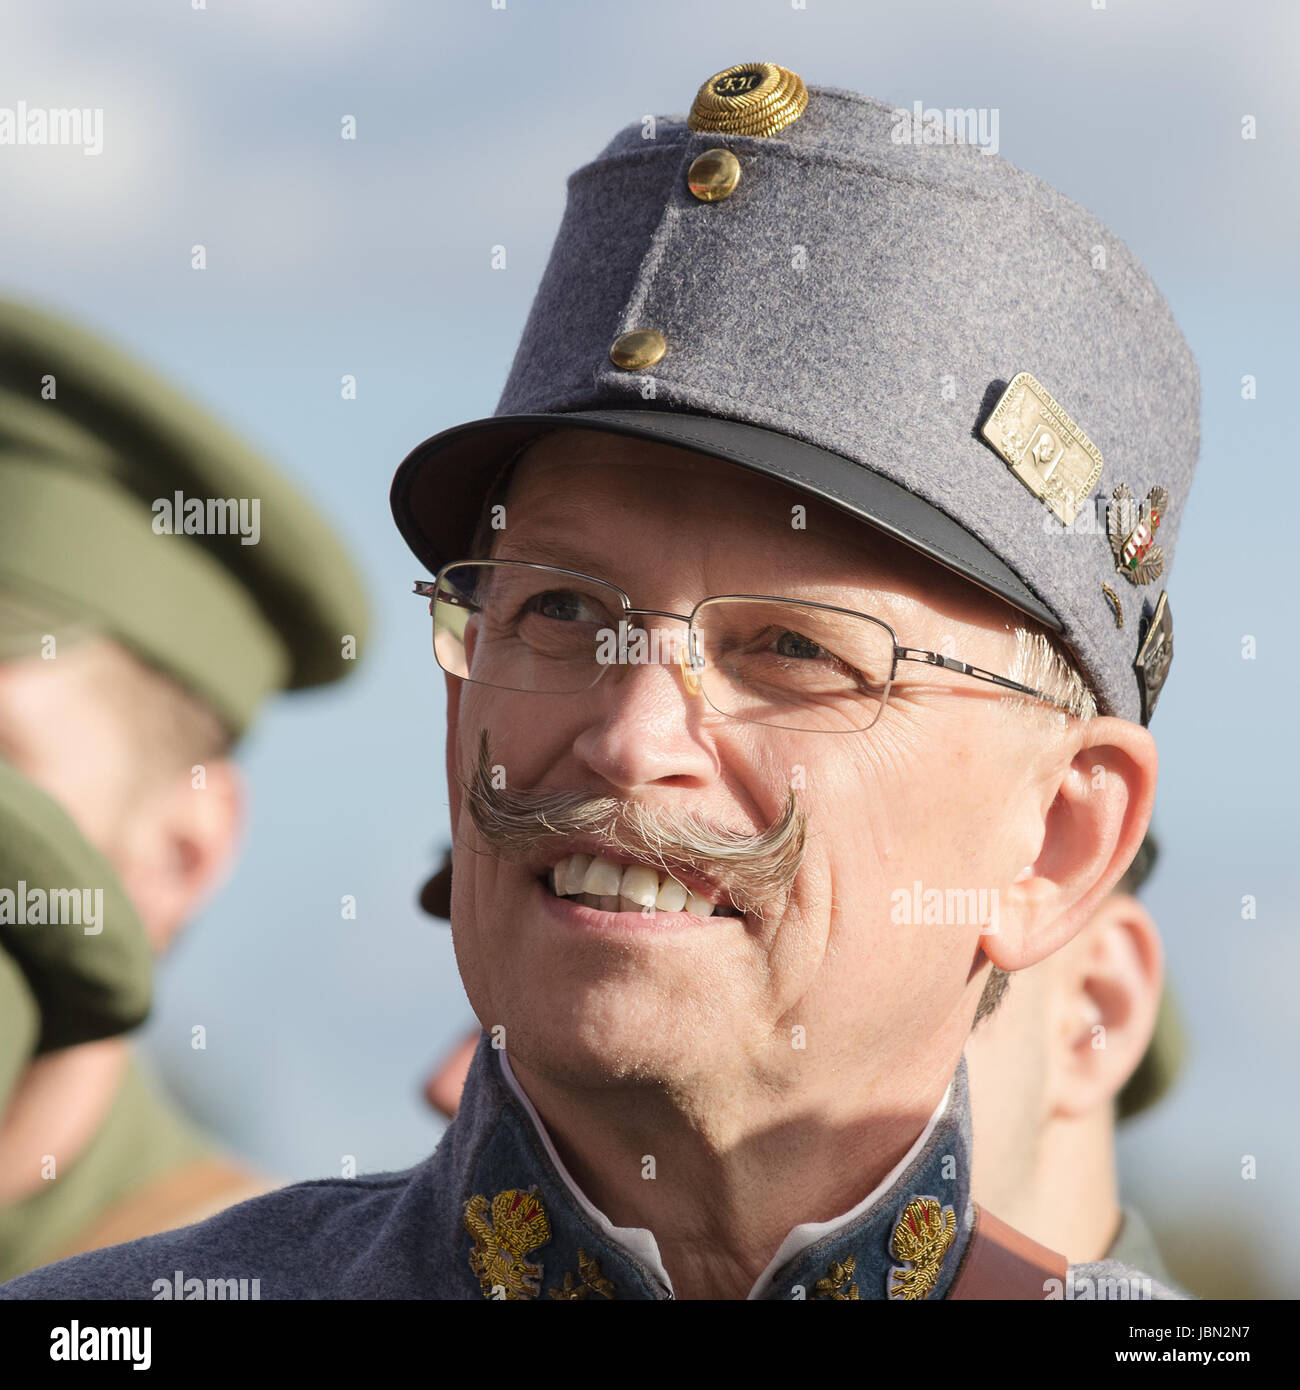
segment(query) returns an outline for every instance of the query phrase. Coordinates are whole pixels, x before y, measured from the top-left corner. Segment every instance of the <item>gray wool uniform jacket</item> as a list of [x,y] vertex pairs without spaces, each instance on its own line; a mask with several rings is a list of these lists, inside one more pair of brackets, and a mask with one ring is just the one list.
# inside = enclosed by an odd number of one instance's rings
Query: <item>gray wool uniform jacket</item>
[[[673,1299],[672,1287],[651,1231],[613,1226],[574,1184],[505,1058],[483,1034],[467,1079],[460,1110],[431,1157],[403,1172],[298,1183],[240,1204],[196,1225],[67,1259],[0,1286],[0,1300],[137,1299],[244,1297],[267,1299]],[[964,1059],[942,1102],[910,1150],[867,1198],[836,1220],[796,1226],[747,1296],[752,1300],[946,1298],[969,1245],[975,1217],[969,1189],[971,1136]],[[1065,1280],[1049,1280],[1044,1299],[1161,1299],[1186,1297],[1146,1272],[1108,1260],[1070,1267]]]

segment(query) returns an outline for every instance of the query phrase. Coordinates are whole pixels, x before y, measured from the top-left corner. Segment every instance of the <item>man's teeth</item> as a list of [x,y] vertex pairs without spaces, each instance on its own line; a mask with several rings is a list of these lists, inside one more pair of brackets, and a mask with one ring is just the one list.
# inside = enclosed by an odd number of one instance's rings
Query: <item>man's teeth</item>
[[576,853],[555,864],[548,879],[552,892],[607,911],[643,911],[649,907],[666,912],[684,912],[701,917],[741,915],[725,904],[716,904],[695,894],[669,875],[662,875],[653,868],[642,865],[627,866],[586,854]]

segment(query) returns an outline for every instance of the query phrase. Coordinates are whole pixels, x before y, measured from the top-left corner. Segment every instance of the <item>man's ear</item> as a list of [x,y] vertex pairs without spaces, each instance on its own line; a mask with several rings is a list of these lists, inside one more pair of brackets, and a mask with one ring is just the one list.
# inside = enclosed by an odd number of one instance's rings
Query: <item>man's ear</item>
[[205,763],[200,787],[189,770],[163,780],[143,794],[128,812],[113,854],[126,890],[140,914],[156,951],[162,953],[185,922],[191,918],[233,865],[244,815],[244,790],[242,777],[234,763],[223,758]]
[[1052,993],[1046,1095],[1050,1114],[1073,1118],[1087,1114],[1100,1105],[1114,1101],[1144,1056],[1155,1028],[1164,980],[1163,946],[1156,923],[1137,899],[1125,894],[1111,894],[1064,954]]
[[1002,892],[998,931],[980,938],[985,953],[1000,969],[1020,970],[1050,955],[1074,937],[1131,864],[1146,833],[1153,807],[1158,767],[1157,748],[1148,730],[1130,721],[1110,716],[1076,722],[1062,751],[1045,765],[1040,806],[1025,831],[1034,859]]

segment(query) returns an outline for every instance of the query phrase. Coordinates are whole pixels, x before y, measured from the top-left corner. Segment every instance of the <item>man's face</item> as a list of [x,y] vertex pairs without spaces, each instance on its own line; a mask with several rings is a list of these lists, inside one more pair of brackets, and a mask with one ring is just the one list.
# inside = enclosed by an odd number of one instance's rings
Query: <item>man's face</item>
[[55,659],[32,657],[0,662],[0,755],[61,806],[86,839],[111,862],[158,952],[164,950],[233,857],[240,805],[238,778],[224,757],[205,758],[205,782],[200,790],[192,784],[189,759],[177,759],[168,740],[170,728],[161,724],[154,739],[150,719],[176,717],[150,674],[109,639],[95,638],[61,646]]
[[[864,733],[801,733],[728,719],[686,690],[681,669],[665,664],[611,666],[593,688],[578,695],[522,693],[449,679],[449,765],[456,850],[452,918],[457,957],[470,1000],[485,1027],[504,1025],[510,1055],[573,1084],[631,1077],[673,1089],[733,1074],[782,1088],[820,1081],[869,1088],[882,1072],[903,1070],[927,1085],[924,1057],[949,1070],[967,1032],[984,975],[979,922],[907,922],[915,889],[999,890],[1028,862],[1005,813],[1028,796],[1031,722],[1004,717],[996,690],[922,664],[906,663],[875,727]],[[1004,673],[1012,651],[1013,612],[941,568],[834,510],[738,467],[664,445],[588,432],[562,430],[540,441],[518,462],[493,557],[558,564],[618,584],[638,607],[686,614],[706,595],[753,593],[830,603],[875,615],[894,627],[900,645],[938,650]],[[472,779],[482,734],[512,793],[575,792],[701,817],[716,829],[756,838],[780,816],[793,786],[807,822],[807,847],[792,887],[755,916],[699,918],[667,930],[633,914],[581,914],[560,906],[532,868],[491,854],[466,809],[455,775]],[[684,623],[643,619],[680,638]],[[807,507],[806,527],[792,526],[795,506]]]
[[105,641],[95,639],[62,649],[56,660],[35,656],[0,663],[0,755],[60,804],[90,842],[111,857],[120,831],[122,814],[139,779],[139,753],[129,729],[114,705],[103,697],[102,684],[110,672],[111,654]]

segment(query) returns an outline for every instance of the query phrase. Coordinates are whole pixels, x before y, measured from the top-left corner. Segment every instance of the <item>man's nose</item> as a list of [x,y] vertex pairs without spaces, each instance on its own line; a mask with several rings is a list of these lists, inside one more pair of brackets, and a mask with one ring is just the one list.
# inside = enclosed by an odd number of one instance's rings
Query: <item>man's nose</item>
[[[639,643],[628,633],[628,659],[611,666],[594,688],[591,718],[575,741],[575,752],[607,781],[624,789],[671,779],[675,784],[704,783],[716,776],[717,761],[699,732],[700,717],[708,711],[700,695],[698,677],[692,669],[685,631],[668,622],[643,631]],[[659,633],[658,646],[650,640],[654,630]]]

